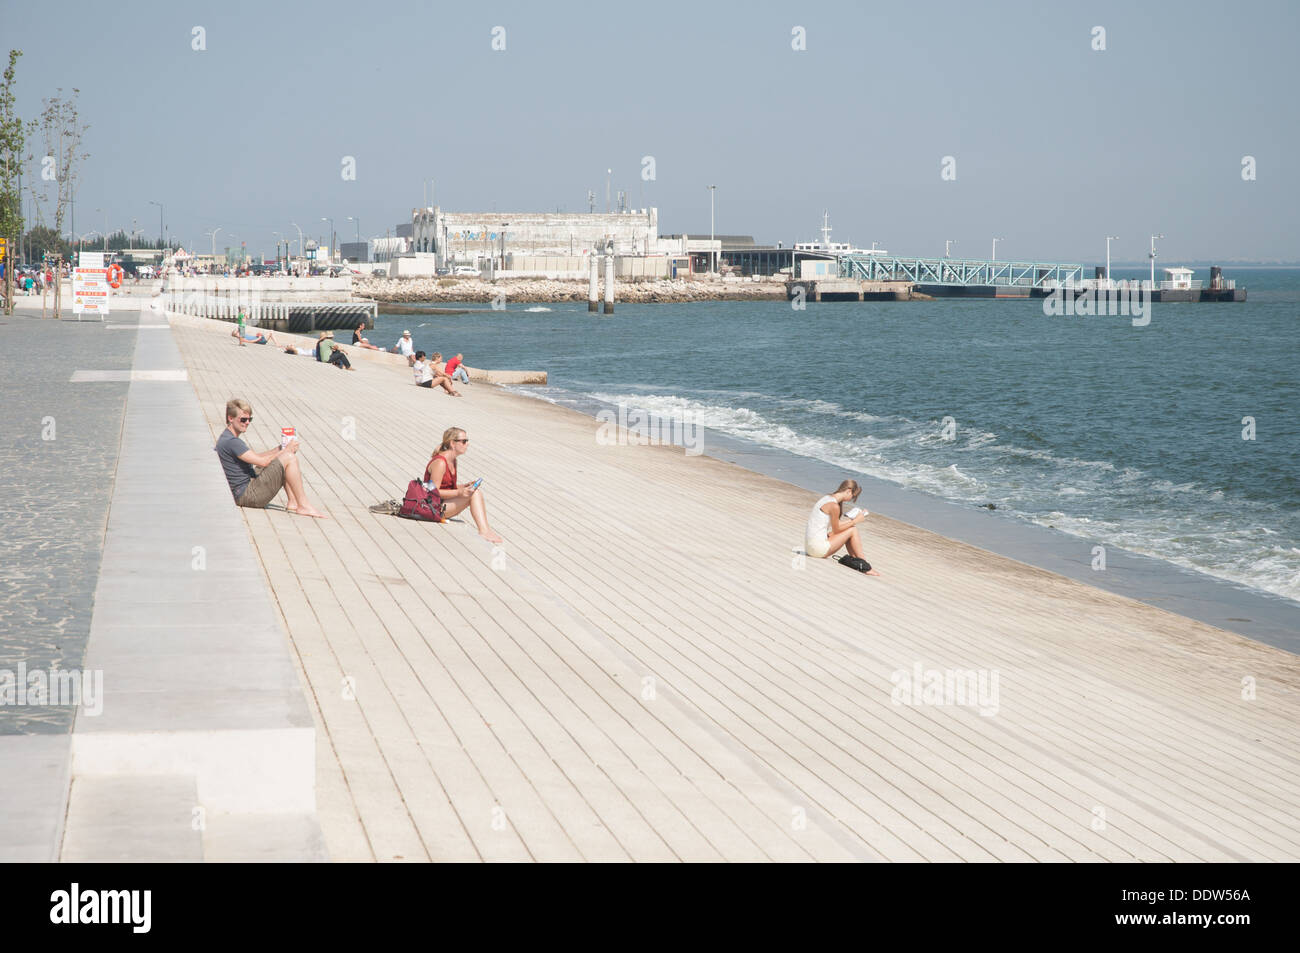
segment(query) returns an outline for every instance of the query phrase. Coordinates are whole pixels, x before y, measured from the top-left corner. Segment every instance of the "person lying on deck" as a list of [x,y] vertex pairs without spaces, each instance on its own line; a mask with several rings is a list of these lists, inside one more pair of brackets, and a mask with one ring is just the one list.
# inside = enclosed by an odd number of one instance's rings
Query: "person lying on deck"
[[[243,340],[250,343],[263,344],[275,344],[273,337],[270,333],[263,333],[255,329],[243,325]],[[231,336],[239,340],[241,328],[237,328],[232,332]]]
[[253,419],[251,405],[243,399],[233,397],[226,405],[226,427],[219,437],[215,447],[236,504],[241,507],[265,508],[283,488],[288,501],[285,509],[292,513],[319,518],[327,518],[309,504],[304,492],[301,473],[297,457],[298,443],[296,439],[289,440],[285,446],[258,453],[251,450],[243,438]]
[[504,540],[491,529],[486,512],[486,494],[481,488],[482,480],[466,484],[457,483],[457,473],[456,464],[458,457],[467,452],[469,440],[465,429],[453,427],[444,432],[441,444],[435,452],[426,467],[424,474],[424,482],[436,484],[441,498],[445,505],[444,521],[460,513],[468,507],[480,536],[496,545]]
[[[808,519],[805,540],[805,552],[811,558],[827,558],[845,546],[850,555],[865,561],[865,554],[857,527],[869,514],[864,510],[852,510],[848,519],[841,515],[842,504],[857,500],[862,490],[855,480],[844,480],[833,494],[825,495],[818,499]],[[879,576],[879,572],[870,568],[865,574]]]
[[315,356],[315,350],[313,347],[289,345],[283,348],[283,352],[290,355]]

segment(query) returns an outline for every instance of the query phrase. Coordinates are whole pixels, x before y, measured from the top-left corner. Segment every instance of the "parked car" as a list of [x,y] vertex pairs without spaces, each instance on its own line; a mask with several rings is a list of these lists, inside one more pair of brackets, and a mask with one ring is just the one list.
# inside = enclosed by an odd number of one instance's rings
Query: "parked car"
[[477,277],[481,275],[481,271],[473,266],[462,265],[456,267],[454,270],[454,275],[459,276],[468,276]]

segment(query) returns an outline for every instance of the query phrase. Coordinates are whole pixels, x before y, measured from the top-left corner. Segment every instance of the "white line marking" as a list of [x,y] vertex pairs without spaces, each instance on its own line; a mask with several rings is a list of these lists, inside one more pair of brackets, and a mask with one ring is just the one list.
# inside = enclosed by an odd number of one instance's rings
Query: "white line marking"
[[70,382],[129,382],[152,381],[188,381],[188,374],[186,370],[76,370],[70,378]]

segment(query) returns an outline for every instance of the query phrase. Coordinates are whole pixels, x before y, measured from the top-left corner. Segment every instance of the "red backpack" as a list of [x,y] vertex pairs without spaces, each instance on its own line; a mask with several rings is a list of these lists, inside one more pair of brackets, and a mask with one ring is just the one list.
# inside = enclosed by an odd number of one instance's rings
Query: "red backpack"
[[443,522],[444,505],[437,488],[427,489],[420,479],[411,480],[397,515],[403,518],[422,521]]

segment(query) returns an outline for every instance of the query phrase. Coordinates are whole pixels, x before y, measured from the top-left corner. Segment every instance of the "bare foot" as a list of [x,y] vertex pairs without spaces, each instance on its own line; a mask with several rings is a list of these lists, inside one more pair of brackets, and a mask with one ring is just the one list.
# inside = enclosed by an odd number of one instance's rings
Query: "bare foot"
[[489,542],[495,544],[499,544],[504,542],[503,538],[489,529],[486,533],[480,533],[480,536]]
[[864,573],[864,575],[875,576],[879,577],[882,574],[874,568]]
[[324,519],[328,518],[326,515],[310,507],[300,507],[294,511],[296,514],[320,519]]

